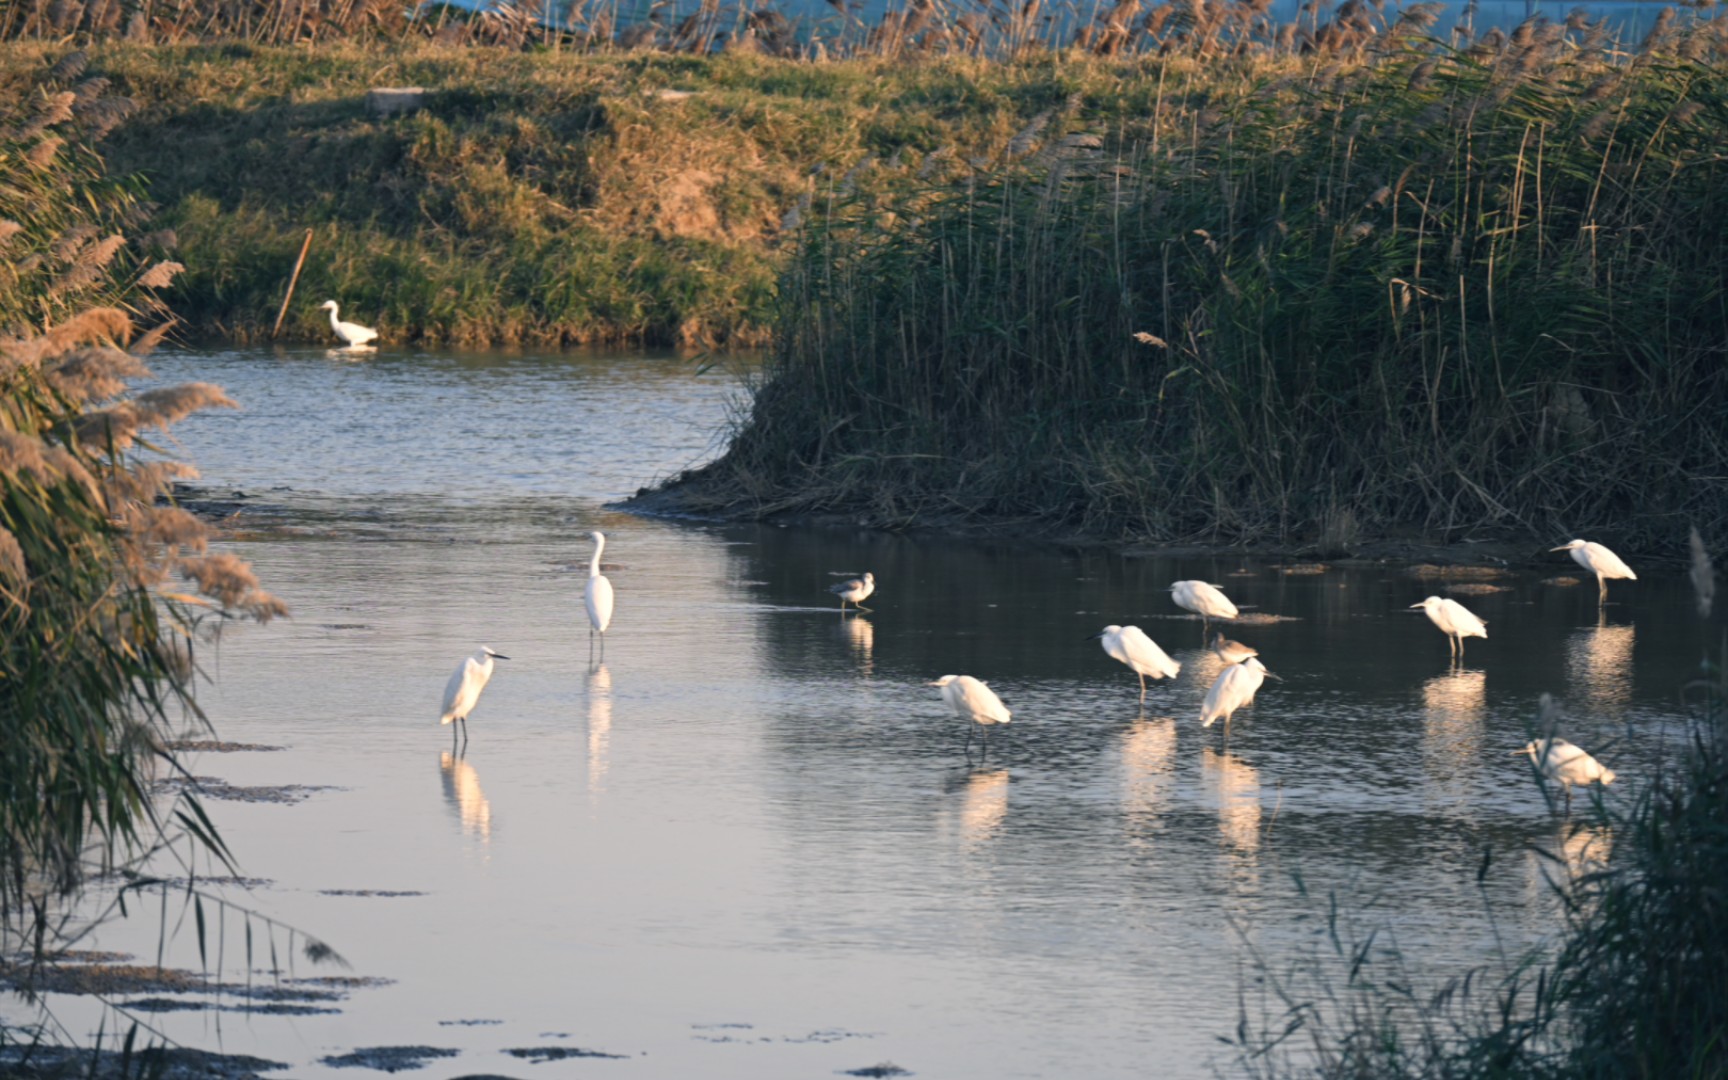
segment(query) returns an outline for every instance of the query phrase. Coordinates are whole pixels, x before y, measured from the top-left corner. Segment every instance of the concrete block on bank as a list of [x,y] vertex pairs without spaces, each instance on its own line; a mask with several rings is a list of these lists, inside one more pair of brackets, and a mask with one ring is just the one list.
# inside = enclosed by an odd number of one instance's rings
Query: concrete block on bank
[[424,106],[427,92],[423,87],[404,87],[400,88],[375,88],[368,90],[365,100],[368,111],[376,116],[385,117],[416,112]]

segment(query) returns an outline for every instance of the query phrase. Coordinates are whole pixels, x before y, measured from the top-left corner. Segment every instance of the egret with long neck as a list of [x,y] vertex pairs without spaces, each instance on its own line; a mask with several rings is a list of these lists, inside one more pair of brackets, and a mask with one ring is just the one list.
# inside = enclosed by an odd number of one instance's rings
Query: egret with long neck
[[598,633],[600,640],[600,659],[604,659],[604,636],[611,620],[613,608],[613,589],[611,583],[601,572],[601,556],[605,543],[604,535],[597,530],[589,534],[595,545],[589,568],[589,574],[585,592],[585,604],[591,628],[591,657],[593,652],[594,637]]

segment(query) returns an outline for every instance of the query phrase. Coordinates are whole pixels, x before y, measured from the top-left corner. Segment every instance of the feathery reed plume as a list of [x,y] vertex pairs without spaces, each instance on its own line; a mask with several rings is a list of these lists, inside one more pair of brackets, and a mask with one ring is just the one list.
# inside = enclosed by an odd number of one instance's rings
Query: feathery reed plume
[[1712,610],[1716,585],[1713,565],[1697,528],[1693,525],[1689,532],[1690,563],[1689,574],[1694,590],[1697,607],[1701,618],[1708,618]]
[[139,279],[138,284],[143,288],[158,289],[169,287],[172,283],[175,276],[185,271],[185,265],[174,261],[161,261],[149,268]]
[[25,554],[15,535],[0,525],[0,577],[6,578],[7,586],[0,586],[0,591],[13,591],[28,584],[28,572]]

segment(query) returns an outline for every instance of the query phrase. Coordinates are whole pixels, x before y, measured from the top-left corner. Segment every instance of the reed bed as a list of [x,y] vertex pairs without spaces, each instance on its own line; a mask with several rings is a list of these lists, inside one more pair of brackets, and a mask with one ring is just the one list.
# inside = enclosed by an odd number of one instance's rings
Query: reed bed
[[1638,550],[1670,548],[1692,520],[1712,539],[1728,535],[1728,427],[1728,163],[1719,152],[1728,123],[1722,22],[1663,27],[1629,51],[1588,21],[1532,22],[1461,46],[1425,38],[1423,8],[1343,54],[1164,62],[1121,84],[1108,113],[1087,89],[1052,101],[1019,134],[985,157],[918,155],[875,165],[868,181],[836,177],[803,214],[804,246],[784,281],[772,369],[727,456],[670,492],[688,511],[840,513],[881,526],[1012,520],[1111,537],[1273,543],[1341,553],[1362,536],[1416,532],[1430,538],[1601,535]]

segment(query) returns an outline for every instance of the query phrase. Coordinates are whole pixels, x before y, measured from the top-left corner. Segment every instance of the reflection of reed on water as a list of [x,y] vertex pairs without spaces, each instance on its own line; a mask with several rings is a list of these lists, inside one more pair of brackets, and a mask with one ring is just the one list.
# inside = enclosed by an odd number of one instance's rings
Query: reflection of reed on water
[[477,837],[484,841],[489,840],[491,824],[490,806],[481,789],[475,769],[461,756],[445,750],[441,755],[441,775],[445,799],[460,820],[463,832]]

